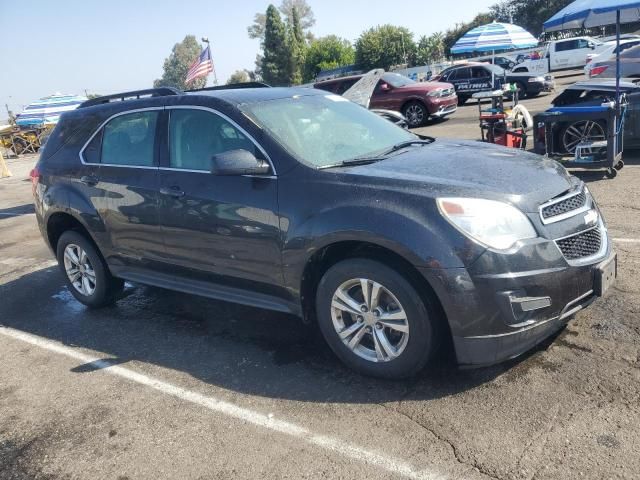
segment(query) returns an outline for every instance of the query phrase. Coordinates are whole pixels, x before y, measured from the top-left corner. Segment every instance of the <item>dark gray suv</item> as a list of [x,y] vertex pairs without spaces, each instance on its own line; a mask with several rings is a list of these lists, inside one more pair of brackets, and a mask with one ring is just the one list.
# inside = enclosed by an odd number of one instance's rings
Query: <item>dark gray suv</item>
[[476,142],[446,141],[415,135],[338,96],[314,89],[230,88],[183,92],[166,88],[91,99],[75,111],[64,114],[47,143],[32,176],[37,217],[44,238],[55,254],[73,296],[93,308],[115,301],[126,280],[293,314],[318,324],[330,347],[345,363],[363,373],[385,377],[408,376],[421,369],[442,345],[452,345],[460,365],[490,364],[521,354],[563,326],[572,315],[607,290],[616,277],[616,260],[603,218],[586,186],[557,163],[537,155]]

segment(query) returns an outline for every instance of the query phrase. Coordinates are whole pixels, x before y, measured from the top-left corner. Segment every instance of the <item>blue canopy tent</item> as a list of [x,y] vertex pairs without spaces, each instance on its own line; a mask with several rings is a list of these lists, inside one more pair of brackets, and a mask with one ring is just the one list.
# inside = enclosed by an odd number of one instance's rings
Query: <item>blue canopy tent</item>
[[617,48],[616,61],[616,113],[620,115],[620,60],[619,56],[620,36],[620,24],[640,21],[640,1],[636,0],[576,0],[560,11],[544,23],[543,27],[546,32],[577,28],[590,28],[615,24]]

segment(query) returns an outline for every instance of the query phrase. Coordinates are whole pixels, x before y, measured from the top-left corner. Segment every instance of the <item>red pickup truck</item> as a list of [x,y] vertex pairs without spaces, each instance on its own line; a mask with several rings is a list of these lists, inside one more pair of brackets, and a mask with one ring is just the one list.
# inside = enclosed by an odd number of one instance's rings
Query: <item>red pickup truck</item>
[[[402,75],[396,73],[386,72],[382,76],[375,88],[371,98],[369,108],[374,109],[381,109],[392,110],[400,112],[406,117],[410,127],[414,128],[423,125],[429,117],[438,118],[443,118],[455,112],[457,108],[458,99],[453,85],[449,83],[437,82],[416,82]],[[317,82],[314,87],[341,95],[363,77],[363,75],[356,75]]]

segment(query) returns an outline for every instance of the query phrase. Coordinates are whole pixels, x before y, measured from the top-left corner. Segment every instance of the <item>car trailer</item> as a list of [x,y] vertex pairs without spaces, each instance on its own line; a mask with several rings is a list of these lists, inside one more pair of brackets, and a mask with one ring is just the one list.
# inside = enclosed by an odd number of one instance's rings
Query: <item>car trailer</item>
[[[606,171],[608,178],[615,178],[624,165],[622,158],[623,146],[623,133],[626,105],[623,101],[619,123],[617,119],[615,102],[592,106],[557,107],[536,115],[533,120],[536,130],[534,149],[536,153],[542,154],[561,162],[567,168],[573,170],[595,170]],[[588,132],[584,132],[584,137],[578,138],[573,155],[566,151],[559,140],[559,133],[563,126],[582,121],[596,123],[605,127],[605,139],[589,139]]]

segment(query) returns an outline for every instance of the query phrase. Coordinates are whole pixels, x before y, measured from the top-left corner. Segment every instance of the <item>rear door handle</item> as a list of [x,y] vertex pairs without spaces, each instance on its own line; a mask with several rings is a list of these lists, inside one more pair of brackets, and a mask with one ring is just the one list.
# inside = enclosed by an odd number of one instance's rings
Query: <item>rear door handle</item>
[[89,186],[93,186],[97,184],[100,180],[94,175],[89,175],[87,176],[82,176],[80,179],[81,182]]
[[173,187],[166,188],[164,187],[160,189],[160,193],[164,195],[167,195],[176,198],[180,198],[184,196],[185,196],[185,192],[179,189],[181,188],[177,186],[171,186]]

